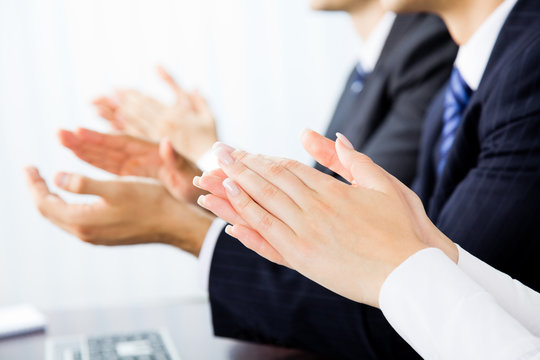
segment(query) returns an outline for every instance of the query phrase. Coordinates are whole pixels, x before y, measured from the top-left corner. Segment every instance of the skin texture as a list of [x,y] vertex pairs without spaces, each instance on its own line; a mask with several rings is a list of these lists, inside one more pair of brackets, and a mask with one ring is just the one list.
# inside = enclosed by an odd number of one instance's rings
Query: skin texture
[[170,105],[162,103],[152,97],[131,89],[120,90],[116,92],[114,96],[102,96],[95,99],[93,103],[96,107],[100,116],[109,121],[112,127],[134,137],[153,142],[158,142],[165,138],[169,138],[174,147],[180,150],[185,156],[193,161],[197,161],[211,146],[218,139],[213,115],[205,99],[197,92],[188,92],[181,88],[172,77],[163,68],[159,67],[158,72],[161,78],[170,86],[176,97],[175,103]]
[[124,176],[136,176],[153,178],[160,181],[175,198],[195,204],[197,197],[204,193],[191,186],[192,178],[201,174],[201,170],[193,162],[174,150],[171,143],[167,140],[163,140],[160,144],[139,139],[123,134],[114,135],[101,133],[82,128],[75,131],[59,130],[58,137],[61,143],[72,151],[77,157],[90,164],[113,174]]
[[36,168],[30,166],[26,171],[27,182],[34,202],[42,215],[61,228],[86,242],[96,245],[116,246],[149,243],[161,243],[171,245],[198,256],[204,236],[214,217],[198,207],[194,205],[174,199],[162,185],[148,182],[119,180],[111,181],[99,181],[76,174],[60,173],[55,177],[56,185],[66,191],[78,194],[88,194],[98,196],[97,200],[87,204],[69,204],[57,195],[52,193]]
[[[440,247],[457,263],[457,249],[428,219],[419,200],[415,194],[364,155],[354,151],[345,138],[334,143],[313,132],[303,134],[303,141],[306,148],[317,155],[316,159],[330,166],[353,184],[348,185],[295,161],[250,154],[218,145],[214,148],[226,177],[222,189],[205,188],[214,193],[199,200],[202,205],[229,221],[236,217],[243,219],[226,230],[251,249],[270,260],[292,268],[333,291],[350,299],[377,307],[380,288],[388,274],[411,255],[428,246]],[[205,176],[193,181],[200,186]],[[216,203],[215,198],[221,198],[221,203]],[[222,199],[223,190],[227,197]]]

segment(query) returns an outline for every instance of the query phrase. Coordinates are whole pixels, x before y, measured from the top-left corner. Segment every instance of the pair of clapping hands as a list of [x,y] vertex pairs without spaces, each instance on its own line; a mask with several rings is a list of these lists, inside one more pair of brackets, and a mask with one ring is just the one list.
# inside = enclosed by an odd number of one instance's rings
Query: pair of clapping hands
[[221,168],[194,179],[195,185],[212,193],[199,197],[199,204],[232,224],[225,229],[230,235],[237,238],[246,246],[271,261],[294,269],[336,293],[361,303],[377,306],[380,289],[387,276],[408,257],[427,247],[439,247],[457,264],[457,247],[433,225],[427,216],[420,200],[412,191],[361,153],[355,152],[349,141],[341,134],[336,143],[308,129],[301,135],[304,148],[318,161],[351,182],[351,186],[296,161],[250,154],[219,143],[213,146]]

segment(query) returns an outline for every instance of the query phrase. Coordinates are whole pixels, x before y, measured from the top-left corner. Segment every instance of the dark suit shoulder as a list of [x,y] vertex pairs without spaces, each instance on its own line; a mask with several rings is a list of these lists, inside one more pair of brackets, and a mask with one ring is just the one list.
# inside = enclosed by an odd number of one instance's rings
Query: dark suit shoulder
[[443,72],[445,78],[448,74],[448,70],[453,62],[457,53],[457,46],[451,38],[443,21],[435,15],[421,14],[413,15],[398,15],[389,38],[388,46],[394,48],[382,65],[390,75],[390,87],[396,90],[401,87],[422,82],[435,74]]

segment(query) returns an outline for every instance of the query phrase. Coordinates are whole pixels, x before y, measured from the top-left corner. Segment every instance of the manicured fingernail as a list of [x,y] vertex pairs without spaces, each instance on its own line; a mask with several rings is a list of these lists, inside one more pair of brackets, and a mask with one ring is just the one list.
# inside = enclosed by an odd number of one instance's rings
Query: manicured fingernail
[[206,208],[205,203],[205,195],[200,195],[197,200],[197,203],[201,206]]
[[241,193],[237,185],[229,178],[228,178],[223,181],[223,185],[225,188],[231,195],[236,196]]
[[228,152],[232,152],[236,149],[228,145],[218,141],[219,142],[214,143],[213,147],[212,145],[212,150],[217,151],[220,149],[223,149],[227,151]]
[[354,149],[353,145],[350,142],[345,136],[338,132],[337,131],[336,135],[340,142],[345,146],[351,149]]
[[199,188],[200,188],[200,183],[199,185],[200,178],[199,176],[195,176],[193,179],[193,185]]
[[233,226],[231,225],[227,225],[225,229],[225,232],[229,235],[233,237],[234,237],[233,232],[234,234]]
[[68,178],[68,174],[64,173],[58,173],[55,177],[55,181],[56,185],[62,188],[65,188],[66,184],[67,186]]
[[219,161],[225,165],[230,165],[234,163],[234,160],[232,156],[231,157],[231,153],[222,148],[218,148],[216,152],[215,153]]
[[301,132],[299,137],[300,139],[302,138],[311,131],[309,128],[304,128]]

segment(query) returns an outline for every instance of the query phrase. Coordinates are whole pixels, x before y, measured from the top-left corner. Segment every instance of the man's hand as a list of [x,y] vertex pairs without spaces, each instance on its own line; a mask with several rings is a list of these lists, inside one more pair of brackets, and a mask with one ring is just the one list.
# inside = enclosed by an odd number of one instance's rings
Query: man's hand
[[153,143],[126,135],[116,135],[104,134],[86,129],[79,129],[74,132],[63,130],[59,131],[58,136],[61,143],[72,151],[76,156],[92,165],[114,174],[124,176],[137,176],[154,178],[162,182],[173,196],[179,200],[185,201],[195,204],[197,198],[205,192],[198,190],[192,186],[192,178],[201,174],[200,169],[191,161],[175,151],[167,140],[162,141],[162,144]]
[[169,138],[176,149],[180,151],[193,161],[197,161],[211,146],[217,139],[217,133],[213,115],[205,99],[197,92],[185,92],[163,68],[159,67],[158,72],[161,77],[171,88],[177,97],[174,105],[167,105],[137,91],[133,90],[118,90],[115,97],[99,97],[93,102],[101,116],[110,122],[113,128],[124,131],[129,135],[154,142],[158,142],[165,138]]
[[195,205],[178,201],[171,197],[164,187],[154,183],[127,181],[100,181],[74,174],[58,173],[54,182],[61,188],[72,193],[96,195],[100,199],[88,204],[70,204],[51,192],[36,168],[30,167],[26,169],[28,185],[34,201],[42,215],[61,228],[86,242],[98,245],[125,245],[149,243],[162,243],[171,245],[198,256],[206,233],[214,217]]

